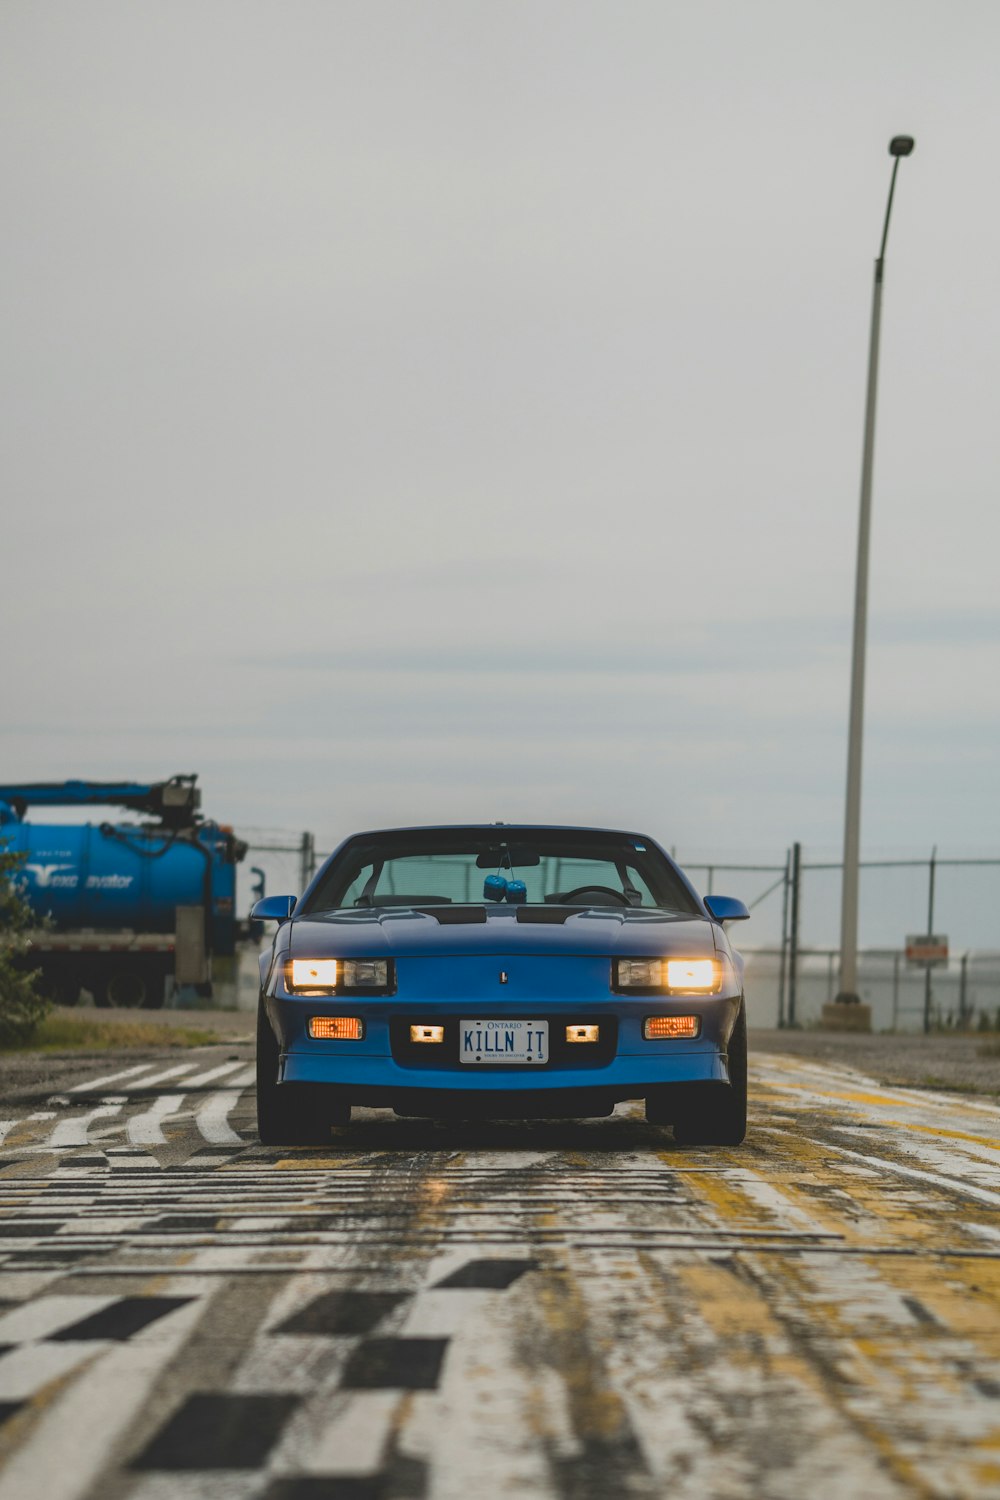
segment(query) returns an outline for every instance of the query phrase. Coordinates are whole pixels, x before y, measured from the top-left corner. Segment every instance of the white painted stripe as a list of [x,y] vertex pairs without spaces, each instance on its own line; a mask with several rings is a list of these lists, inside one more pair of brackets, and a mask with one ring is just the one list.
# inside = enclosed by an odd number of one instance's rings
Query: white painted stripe
[[[25,1444],[11,1455],[0,1479],[0,1500],[25,1500],[29,1497],[45,1496],[45,1500],[78,1500],[91,1489],[125,1433],[149,1399],[156,1381],[194,1329],[205,1305],[198,1299],[157,1321],[154,1327],[121,1344],[112,1344],[94,1365],[92,1378],[76,1379],[50,1401]],[[75,1345],[79,1358],[91,1359],[100,1345],[86,1343]],[[32,1346],[36,1349],[72,1350],[70,1343]],[[175,1488],[179,1495],[184,1489],[183,1482]]]
[[[807,1065],[799,1060],[780,1055],[757,1053],[753,1060],[753,1072],[780,1088],[773,1076],[775,1072],[797,1072],[816,1075],[810,1082],[822,1079],[829,1089],[838,1085],[854,1092],[865,1092],[878,1095],[887,1102],[911,1107],[920,1111],[939,1110],[971,1111],[991,1115],[996,1121],[1000,1115],[1000,1108],[994,1104],[938,1090],[913,1090],[893,1085],[887,1085],[868,1075],[848,1070],[831,1068],[822,1064]],[[783,1063],[792,1064],[786,1068]]]
[[72,1086],[69,1092],[81,1092],[94,1090],[124,1078],[133,1077],[137,1074],[151,1069],[156,1064],[146,1063],[135,1065],[122,1071],[107,1075]]
[[0,1317],[0,1344],[20,1343],[43,1338],[84,1318],[119,1300],[117,1295],[56,1295],[43,1296],[21,1306],[13,1308]]
[[988,1239],[992,1243],[1000,1242],[1000,1228],[992,1225],[984,1224],[973,1221],[964,1221],[961,1227],[977,1236]]
[[184,1102],[184,1094],[162,1094],[142,1115],[133,1115],[127,1126],[127,1136],[132,1146],[165,1146],[167,1141],[161,1124],[167,1115],[174,1115]]
[[240,1060],[221,1065],[185,1080],[184,1086],[186,1090],[202,1086],[243,1066]]
[[28,1399],[52,1381],[64,1375],[77,1365],[92,1358],[95,1351],[95,1344],[90,1341],[57,1343],[29,1343],[10,1351],[0,1359],[0,1401],[19,1401]]
[[20,1122],[16,1119],[10,1120],[0,1121],[0,1146],[15,1125]]
[[150,1108],[143,1113],[132,1117],[127,1123],[127,1138],[133,1145],[144,1146],[167,1144],[162,1128],[162,1121],[165,1117],[178,1111],[183,1103],[183,1095],[168,1094],[159,1096]]
[[198,1064],[189,1062],[177,1065],[148,1077],[140,1079],[124,1085],[125,1092],[143,1090],[190,1071]]
[[[104,1153],[108,1161],[108,1165],[116,1175],[129,1170],[156,1171],[161,1170],[161,1164],[156,1157],[135,1147],[104,1147]],[[116,1182],[116,1190],[121,1191],[125,1185]]]
[[212,1144],[225,1145],[243,1145],[243,1139],[228,1125],[228,1116],[237,1103],[245,1086],[252,1080],[255,1070],[248,1068],[247,1073],[234,1080],[234,1087],[219,1091],[209,1096],[198,1110],[195,1117],[197,1126],[204,1139]]
[[[287,1458],[305,1474],[338,1475],[375,1475],[381,1467],[392,1429],[393,1419],[402,1397],[399,1390],[353,1392],[349,1404],[324,1425],[305,1454],[288,1452]],[[303,1444],[303,1434],[295,1433],[295,1445],[300,1451]]]
[[[912,1179],[929,1183],[992,1205],[1000,1205],[1000,1193],[977,1187],[969,1182],[941,1174],[905,1166],[893,1160],[857,1152],[848,1149],[817,1138],[804,1136],[799,1132],[772,1126],[757,1126],[758,1130],[784,1135],[792,1135],[799,1139],[806,1139],[823,1150],[835,1152],[874,1168]],[[908,1141],[903,1143],[905,1147],[909,1145]]]
[[56,1150],[89,1145],[88,1132],[93,1120],[114,1116],[120,1113],[121,1105],[102,1105],[85,1115],[62,1121],[56,1126],[42,1148],[44,1150]]

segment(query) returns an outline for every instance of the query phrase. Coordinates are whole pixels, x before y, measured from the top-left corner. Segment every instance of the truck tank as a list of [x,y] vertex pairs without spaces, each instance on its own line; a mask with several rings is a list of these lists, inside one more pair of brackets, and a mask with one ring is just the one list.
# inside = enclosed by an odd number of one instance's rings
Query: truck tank
[[38,918],[48,918],[57,930],[129,928],[147,932],[173,932],[177,906],[205,906],[210,914],[212,950],[221,956],[233,953],[236,869],[232,835],[212,823],[201,823],[196,830],[167,831],[143,829],[133,825],[46,825],[5,819],[0,807],[0,833],[13,851],[23,854],[24,894]]
[[[40,923],[32,938],[30,957],[51,992],[73,1003],[81,987],[91,990],[100,1004],[162,1005],[166,980],[173,975],[178,984],[194,983],[201,993],[210,993],[211,957],[226,958],[234,953],[237,928],[235,906],[236,866],[247,850],[229,829],[199,816],[200,794],[193,774],[157,783],[88,783],[0,785],[0,842],[23,857],[20,877],[26,898]],[[59,823],[27,821],[28,808],[116,804],[159,819],[154,823]]]

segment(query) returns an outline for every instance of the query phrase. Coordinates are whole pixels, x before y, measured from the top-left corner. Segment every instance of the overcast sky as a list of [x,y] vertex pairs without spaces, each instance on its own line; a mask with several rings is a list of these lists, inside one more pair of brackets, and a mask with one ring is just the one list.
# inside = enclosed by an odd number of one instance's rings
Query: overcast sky
[[5,0],[0,13],[0,99],[4,680],[0,780],[201,775],[207,811],[234,823],[315,829],[323,841],[365,825],[474,819],[591,821],[640,827],[682,852],[836,850],[841,836],[857,504],[871,284],[890,172],[889,136],[912,132],[918,147],[901,167],[887,261],[874,510],[863,849],[1000,852],[1000,453],[1000,210],[998,206],[1000,7],[994,0],[531,1],[303,0],[171,3]]

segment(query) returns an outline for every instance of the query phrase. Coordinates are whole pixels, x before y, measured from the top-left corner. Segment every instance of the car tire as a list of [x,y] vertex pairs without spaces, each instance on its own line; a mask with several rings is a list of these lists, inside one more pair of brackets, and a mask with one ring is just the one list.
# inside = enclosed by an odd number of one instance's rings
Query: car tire
[[319,1085],[278,1083],[279,1047],[261,1000],[258,1009],[256,1065],[256,1090],[258,1133],[261,1143],[267,1145],[298,1146],[323,1145],[329,1143],[331,1126],[350,1123],[350,1104],[338,1097],[335,1091]]
[[729,1085],[708,1085],[692,1092],[692,1096],[675,1117],[673,1131],[675,1140],[681,1145],[740,1145],[745,1138],[747,1126],[747,1040],[745,1006],[742,1002],[728,1044]]

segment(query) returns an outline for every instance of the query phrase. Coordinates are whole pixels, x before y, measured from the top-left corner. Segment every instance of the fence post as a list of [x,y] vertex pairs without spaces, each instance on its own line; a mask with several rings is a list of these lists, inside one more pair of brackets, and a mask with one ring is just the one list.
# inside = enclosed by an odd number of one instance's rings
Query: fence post
[[778,1026],[781,1030],[786,1026],[785,997],[788,939],[788,919],[791,852],[786,850],[786,860],[783,884],[782,929],[779,967],[778,998]]
[[300,845],[300,894],[305,889],[311,879],[315,869],[315,846],[314,835],[310,832],[303,832]]
[[[927,935],[934,934],[934,906],[936,862],[936,844],[932,850],[929,866],[929,881],[928,904]],[[929,1034],[931,1027],[932,985],[932,968],[928,961],[925,971],[925,987],[923,1029],[925,1034]]]
[[967,976],[968,950],[962,954],[960,965],[959,1003],[959,1027],[964,1030],[968,1024],[967,1005]]
[[789,947],[788,1026],[794,1028],[797,1024],[796,1008],[797,994],[797,977],[799,933],[800,894],[801,872],[801,846],[797,841],[792,847],[791,886],[791,917]]
[[893,954],[892,1024],[892,1032],[896,1032],[898,1028],[899,994],[899,984],[900,955],[898,951]]

